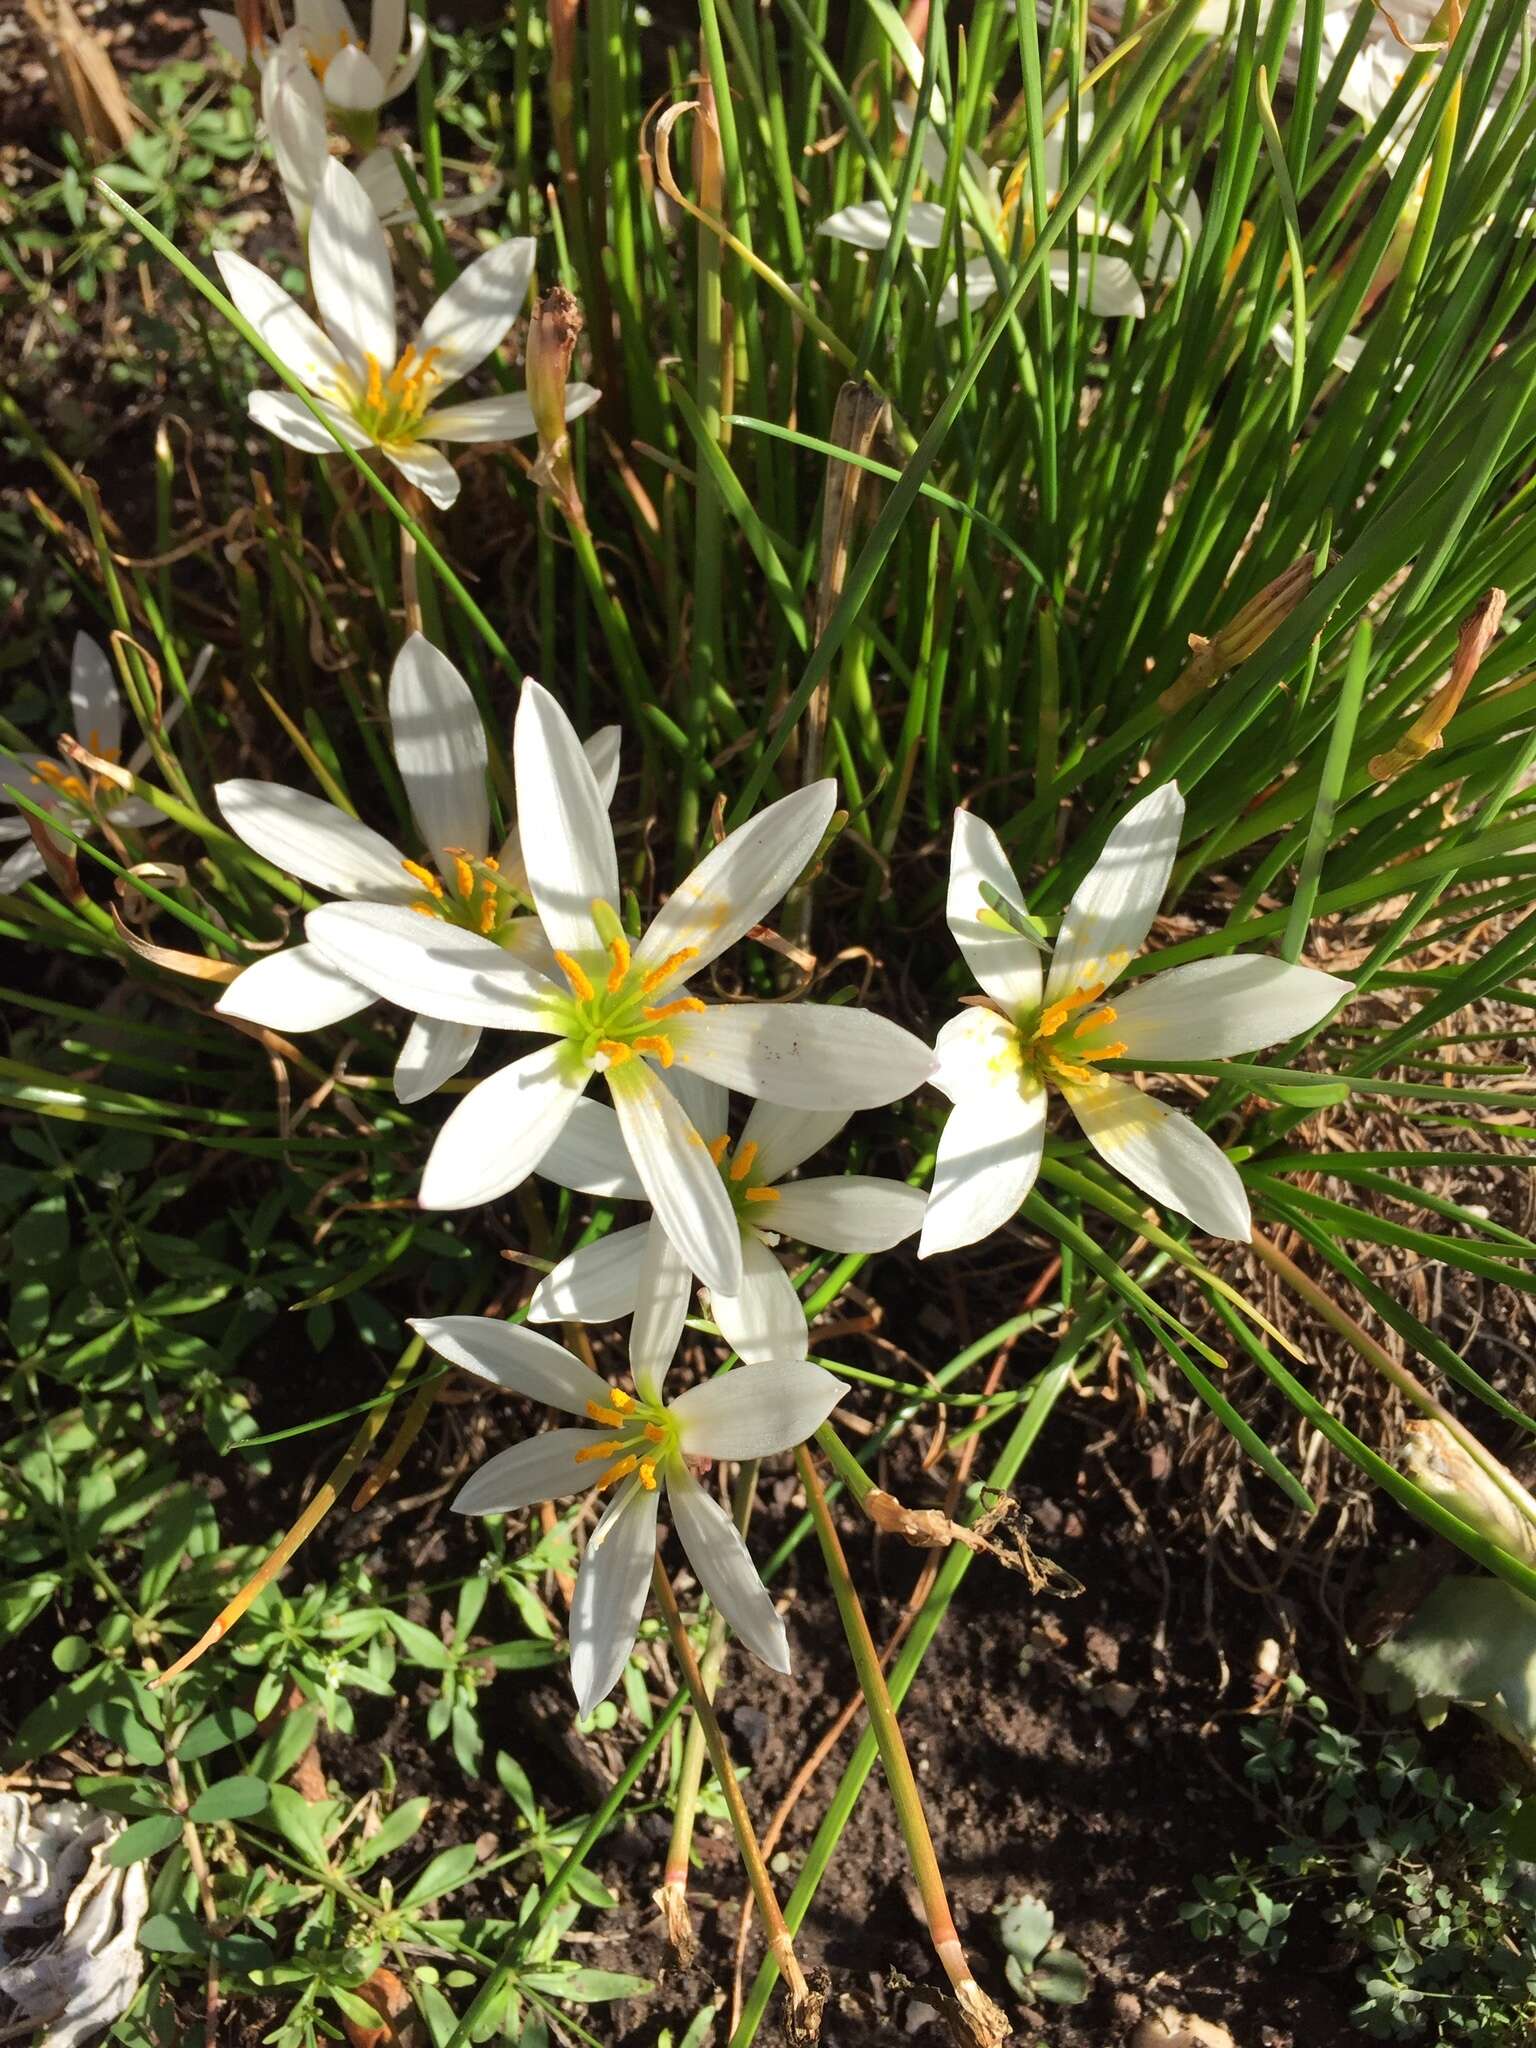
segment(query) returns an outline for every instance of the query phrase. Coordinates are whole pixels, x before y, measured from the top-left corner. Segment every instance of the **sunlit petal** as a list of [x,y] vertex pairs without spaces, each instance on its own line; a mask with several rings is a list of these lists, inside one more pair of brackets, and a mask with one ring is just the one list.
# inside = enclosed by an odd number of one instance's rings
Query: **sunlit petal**
[[[394,281],[387,236],[362,185],[340,162],[333,158],[325,166],[311,220],[308,250],[311,283],[325,328],[360,384],[366,381],[370,357],[385,376],[394,368],[397,354]],[[335,100],[332,82],[340,58],[327,72],[327,92]]]
[[970,812],[957,810],[954,820],[946,914],[949,927],[981,989],[1013,1013],[1039,1006],[1042,984],[1041,947],[998,927],[980,891],[985,883],[1022,914],[1022,893],[1000,841],[990,826]]
[[460,1072],[472,1056],[482,1035],[479,1027],[417,1015],[413,1021],[401,1049],[394,1072],[393,1083],[397,1099],[405,1105],[423,1100]]
[[674,1095],[642,1059],[632,1059],[610,1070],[607,1077],[629,1154],[667,1236],[706,1285],[736,1292],[741,1274],[741,1238],[731,1202],[711,1154]]
[[523,1058],[471,1089],[445,1122],[428,1157],[418,1196],[425,1209],[461,1209],[485,1203],[521,1184],[535,1168],[565,1122],[589,1077],[571,1060],[566,1046],[559,1041]]
[[443,1317],[411,1319],[409,1326],[435,1354],[456,1366],[535,1403],[583,1416],[589,1404],[607,1402],[610,1386],[554,1341],[513,1323],[486,1316],[452,1315]]
[[752,1170],[755,1181],[772,1185],[831,1142],[848,1122],[850,1112],[845,1109],[811,1110],[791,1108],[763,1100],[754,1104],[741,1135],[741,1147],[756,1147]]
[[505,238],[468,265],[435,303],[421,326],[418,347],[421,354],[434,351],[434,367],[445,384],[454,382],[482,363],[496,349],[524,308],[533,274],[537,246],[533,237]]
[[942,1132],[918,1250],[919,1258],[982,1241],[1009,1221],[1034,1186],[1043,1153],[1047,1100],[1040,1086],[1015,1085],[963,1095],[951,1112]]
[[1125,1044],[1127,1058],[1162,1062],[1221,1059],[1279,1043],[1314,1027],[1354,992],[1350,982],[1314,969],[1263,956],[1242,954],[1190,963],[1152,974],[1115,999],[1112,1035]]
[[610,1505],[589,1540],[578,1577],[570,1617],[570,1672],[580,1715],[588,1715],[615,1685],[634,1645],[643,1611],[655,1556],[659,1496],[655,1490],[647,1491],[632,1480]]
[[[747,1363],[803,1359],[807,1348],[807,1323],[803,1304],[782,1264],[753,1232],[742,1236],[743,1272],[741,1289],[730,1295],[710,1290],[711,1314],[726,1343]],[[779,1220],[776,1207],[771,1219],[777,1228]]]
[[444,876],[452,882],[455,868],[452,850],[478,860],[489,848],[489,803],[486,789],[487,749],[483,723],[468,685],[450,660],[417,632],[406,640],[392,667],[389,689],[389,711],[394,752],[414,816],[425,843]]
[[242,841],[278,869],[332,895],[404,903],[414,889],[402,866],[402,855],[382,836],[327,801],[284,785],[238,778],[215,785],[214,796],[227,823]]
[[352,1017],[375,1002],[373,992],[330,966],[311,944],[297,944],[269,955],[244,969],[221,995],[215,1007],[219,1013],[283,1032],[318,1030]]
[[785,1628],[731,1518],[683,1465],[671,1467],[666,1481],[670,1513],[680,1541],[700,1586],[744,1645],[776,1671],[787,1674],[790,1668]]
[[378,995],[414,1013],[483,1028],[547,1030],[552,984],[489,939],[400,905],[379,904],[322,905],[306,918],[306,934],[328,963]]
[[534,900],[552,946],[577,958],[603,950],[590,907],[598,900],[617,908],[619,900],[617,857],[603,793],[568,717],[548,691],[530,677],[524,683],[515,725],[514,756],[520,842]]
[[1064,1091],[1085,1135],[1103,1159],[1142,1192],[1178,1211],[1211,1235],[1247,1243],[1251,1233],[1251,1214],[1239,1174],[1217,1144],[1188,1117],[1164,1105],[1130,1083],[1104,1075],[1091,1085],[1067,1087]]
[[[590,1245],[581,1246],[556,1265],[540,1283],[528,1305],[528,1320],[538,1323],[565,1321],[593,1324],[615,1322],[633,1313],[639,1296],[640,1280],[650,1223],[609,1233]],[[542,1161],[538,1171],[546,1171]]]
[[[615,1111],[607,1104],[585,1096],[577,1105],[564,1129],[540,1161],[538,1173],[558,1186],[606,1199],[643,1200],[644,1189],[631,1163]],[[605,1320],[595,1317],[582,1320]]]
[[931,1050],[919,1039],[879,1014],[853,1007],[800,1003],[786,1004],[737,1003],[678,1018],[672,1032],[678,1056],[728,1088],[791,1107],[849,1111],[886,1104],[906,1095],[929,1078],[935,1062]]
[[1165,892],[1177,852],[1185,805],[1176,785],[1168,782],[1138,801],[1110,834],[1096,863],[1076,891],[1064,917],[1046,981],[1046,1002],[1051,1003],[1086,986],[1111,983],[1144,942]]
[[653,1218],[646,1231],[642,1251],[635,1310],[630,1339],[630,1362],[636,1388],[644,1400],[658,1405],[663,1397],[664,1383],[686,1320],[694,1279],[685,1259],[670,1241],[659,1222]]
[[916,1232],[924,1220],[926,1198],[921,1190],[891,1179],[856,1175],[811,1178],[787,1183],[777,1190],[779,1198],[763,1220],[784,1237],[817,1248],[842,1252],[886,1250]]
[[291,372],[313,392],[329,396],[348,383],[349,375],[344,357],[323,330],[282,287],[246,259],[232,251],[216,251],[215,258],[225,289],[243,318]]
[[511,1512],[585,1491],[592,1482],[593,1465],[577,1461],[577,1453],[603,1443],[603,1434],[589,1429],[559,1428],[522,1441],[497,1454],[477,1469],[451,1502],[453,1511],[464,1514],[494,1514]]
[[764,1457],[793,1448],[810,1436],[831,1413],[844,1393],[842,1383],[820,1366],[803,1360],[741,1365],[687,1390],[670,1404],[670,1414],[679,1427],[681,1447],[686,1455],[736,1460]]

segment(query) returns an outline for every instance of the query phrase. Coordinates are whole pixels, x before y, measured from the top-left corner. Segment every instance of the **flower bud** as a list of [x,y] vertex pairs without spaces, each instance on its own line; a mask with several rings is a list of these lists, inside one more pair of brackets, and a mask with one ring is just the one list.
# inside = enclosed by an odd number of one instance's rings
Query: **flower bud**
[[1316,552],[1310,549],[1245,604],[1233,619],[1208,640],[1198,635],[1190,635],[1191,659],[1177,680],[1158,698],[1158,708],[1167,715],[1179,710],[1224,673],[1250,658],[1291,614],[1313,586],[1316,569]]
[[1475,1459],[1458,1437],[1436,1419],[1409,1423],[1401,1461],[1409,1477],[1430,1496],[1491,1541],[1528,1564],[1536,1564],[1536,1503],[1487,1451]]
[[1391,780],[1443,744],[1443,735],[1499,629],[1506,602],[1505,591],[1492,587],[1461,627],[1448,678],[1393,748],[1370,759],[1367,770],[1374,780]]

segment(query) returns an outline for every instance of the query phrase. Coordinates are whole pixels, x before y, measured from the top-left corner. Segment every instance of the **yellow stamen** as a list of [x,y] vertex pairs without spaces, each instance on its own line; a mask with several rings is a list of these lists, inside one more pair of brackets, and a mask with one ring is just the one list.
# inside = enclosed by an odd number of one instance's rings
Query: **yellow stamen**
[[474,895],[476,887],[475,875],[469,860],[461,855],[455,855],[454,860],[454,873],[459,894],[467,900]]
[[679,1014],[704,1012],[708,1006],[703,1000],[692,996],[684,996],[660,1006],[642,1006],[642,1016],[648,1021],[657,1022]]
[[498,908],[494,895],[488,894],[482,903],[479,916],[479,929],[482,935],[490,935],[494,930],[497,922]]
[[606,1055],[611,1065],[616,1066],[621,1065],[630,1059],[633,1055],[632,1047],[614,1039],[599,1039],[596,1050]]
[[1082,1084],[1094,1081],[1100,1078],[1094,1074],[1091,1068],[1058,1058],[1051,1071],[1061,1080]]
[[589,1002],[593,1000],[595,992],[592,982],[578,962],[568,954],[557,950],[555,954],[556,961],[564,973],[578,1001]]
[[642,1487],[649,1492],[655,1490],[656,1480],[654,1463],[648,1460],[641,1460],[638,1469],[638,1474]]
[[606,986],[609,994],[619,994],[630,971],[631,955],[628,941],[621,933],[610,939],[609,950],[614,964],[609,973]]
[[636,1455],[631,1454],[617,1460],[597,1481],[597,1490],[601,1491],[611,1486],[635,1471],[639,1461]]
[[1054,1036],[1072,1013],[1095,1001],[1103,994],[1105,985],[1101,982],[1091,986],[1081,987],[1052,1003],[1042,1014],[1033,1036],[1036,1040]]
[[749,1203],[771,1203],[779,1201],[779,1190],[769,1187],[758,1187],[745,1190],[744,1200]]
[[441,897],[443,893],[442,884],[436,875],[424,865],[408,859],[403,859],[401,865],[405,872],[420,883],[432,897]]
[[631,1408],[635,1405],[634,1398],[621,1388],[613,1388],[610,1394],[611,1405],[622,1412]]
[[1084,1063],[1122,1057],[1127,1053],[1126,1043],[1117,1041],[1095,1048],[1089,1048],[1074,1044],[1072,1050],[1074,1059]]
[[624,1445],[622,1441],[601,1442],[580,1448],[574,1454],[574,1462],[580,1465],[609,1457],[624,1450]]
[[644,1435],[647,1440],[655,1444],[664,1444],[667,1440],[668,1433],[661,1425],[647,1424],[644,1429]]
[[648,1054],[658,1059],[663,1067],[669,1069],[674,1063],[674,1054],[673,1047],[668,1039],[659,1035],[641,1035],[632,1041],[633,1050],[637,1053]]
[[697,956],[699,949],[695,947],[688,947],[679,950],[667,958],[661,965],[647,973],[642,982],[642,993],[647,995],[656,991],[682,967]]
[[417,900],[408,905],[410,909],[418,913],[434,917],[438,915],[435,903],[430,900]]
[[622,1427],[624,1420],[623,1412],[615,1405],[607,1406],[597,1401],[591,1401],[586,1404],[586,1414],[589,1419],[609,1427]]
[[729,1178],[734,1182],[739,1182],[747,1178],[756,1159],[759,1147],[755,1141],[747,1141],[740,1146],[729,1172]]
[[729,1147],[730,1141],[728,1134],[723,1134],[708,1145],[709,1154],[716,1167],[720,1166]]
[[486,855],[483,862],[484,866],[493,873],[500,873],[500,861],[495,855]]
[[365,356],[368,374],[365,403],[370,409],[382,406],[384,395],[383,372],[377,358],[370,353]]

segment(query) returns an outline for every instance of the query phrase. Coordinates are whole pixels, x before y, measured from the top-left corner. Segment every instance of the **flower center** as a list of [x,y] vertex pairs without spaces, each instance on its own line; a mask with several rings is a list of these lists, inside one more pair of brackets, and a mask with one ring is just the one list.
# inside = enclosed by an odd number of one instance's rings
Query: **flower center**
[[1020,1051],[1022,1060],[1045,1085],[1084,1084],[1095,1081],[1094,1063],[1125,1055],[1126,1045],[1105,1035],[1117,1019],[1113,1007],[1099,1002],[1106,986],[1102,982],[1080,986],[1042,1008],[1031,1029],[1020,1022]]
[[366,353],[367,381],[362,393],[353,392],[351,409],[356,420],[381,446],[412,439],[420,432],[423,418],[442,380],[435,364],[441,350],[431,346],[418,355],[414,344],[409,344],[387,375],[377,357]]
[[769,1217],[760,1213],[753,1215],[752,1210],[777,1203],[779,1197],[777,1189],[754,1180],[754,1168],[759,1148],[754,1141],[738,1141],[733,1154],[729,1134],[722,1134],[709,1144],[710,1155],[719,1169],[738,1221],[744,1227],[760,1227],[768,1223]]
[[613,907],[594,899],[591,913],[607,952],[580,959],[559,950],[554,955],[572,991],[564,1010],[564,1034],[591,1068],[601,1071],[620,1065],[637,1055],[655,1058],[665,1069],[673,1064],[672,1024],[678,1017],[706,1009],[701,999],[685,995],[657,1003],[652,1000],[697,953],[697,948],[683,948],[656,967],[644,972],[632,964],[630,944]]
[[329,47],[311,42],[305,48],[304,55],[315,75],[322,83],[329,65],[344,49],[361,46],[348,30],[342,29],[329,43]]
[[408,859],[401,861],[402,868],[426,892],[410,908],[503,943],[509,924],[518,911],[529,907],[503,876],[496,857],[488,855],[475,860],[463,849],[449,849],[453,870],[452,887],[447,886],[429,867]]
[[678,1428],[665,1406],[649,1404],[615,1387],[606,1402],[589,1401],[585,1411],[590,1420],[613,1432],[612,1436],[574,1451],[574,1459],[578,1466],[603,1462],[603,1468],[596,1476],[595,1485],[600,1492],[635,1473],[647,1492],[655,1489],[657,1468],[678,1453]]

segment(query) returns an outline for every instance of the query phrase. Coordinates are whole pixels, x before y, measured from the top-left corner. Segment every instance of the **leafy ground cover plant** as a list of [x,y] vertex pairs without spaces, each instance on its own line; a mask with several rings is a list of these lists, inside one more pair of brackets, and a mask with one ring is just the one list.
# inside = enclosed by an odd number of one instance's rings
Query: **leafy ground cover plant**
[[[1384,45],[1370,9],[1165,7],[1103,35],[1082,10],[701,7],[695,20],[641,25],[608,0],[462,31],[384,0],[369,23],[246,7],[214,35],[142,88],[146,135],[95,173],[84,144],[26,168],[0,248],[15,284],[17,386],[0,419],[25,481],[5,506],[7,786],[33,855],[0,906],[18,983],[0,1090],[15,1133],[4,1613],[30,1675],[9,1758],[123,1819],[108,1855],[151,1865],[146,1974],[122,2038],[173,2037],[194,1995],[285,2042],[386,2022],[443,2043],[603,2031],[582,2004],[641,1998],[641,1974],[577,1961],[618,1894],[590,1868],[603,1840],[658,1803],[664,1924],[686,1950],[699,1822],[724,1821],[745,1870],[764,1945],[725,2011],[668,2015],[745,2048],[766,2023],[811,2034],[824,2007],[802,1932],[876,1762],[954,2027],[992,2043],[1076,1947],[1025,1914],[988,1990],[1002,1888],[965,1922],[898,1713],[927,1660],[986,1628],[961,1588],[1066,1585],[1022,1532],[1016,1489],[1084,1388],[1177,1386],[1302,1529],[1341,1468],[1528,1598],[1530,1499],[1508,1473],[1531,1428],[1505,1360],[1375,1274],[1398,1254],[1455,1288],[1529,1296],[1529,1213],[1491,1197],[1527,1171],[1532,719],[1527,640],[1536,112],[1518,0],[1482,0]],[[778,1867],[742,1768],[726,1625],[788,1675],[776,1711],[793,1725],[813,1678],[867,1718],[810,1839]],[[494,1727],[506,1675],[530,1701],[569,1650],[564,1793]],[[49,692],[81,630],[102,648],[144,759]],[[885,1657],[872,1622],[871,1531],[939,1552]],[[393,1794],[411,1740],[500,1800],[489,1831],[469,1804]],[[1404,1407],[1446,1432],[1476,1480],[1449,1491],[1397,1452]],[[473,158],[479,210],[452,207],[444,166]],[[517,1327],[536,1303],[567,1321],[565,1349]],[[1373,1375],[1379,1398],[1339,1411],[1346,1370]],[[827,1190],[781,1174],[825,1144]],[[655,1543],[663,1494],[692,1575]],[[551,1400],[594,1428],[541,1430]],[[65,729],[51,774],[28,738]]]

